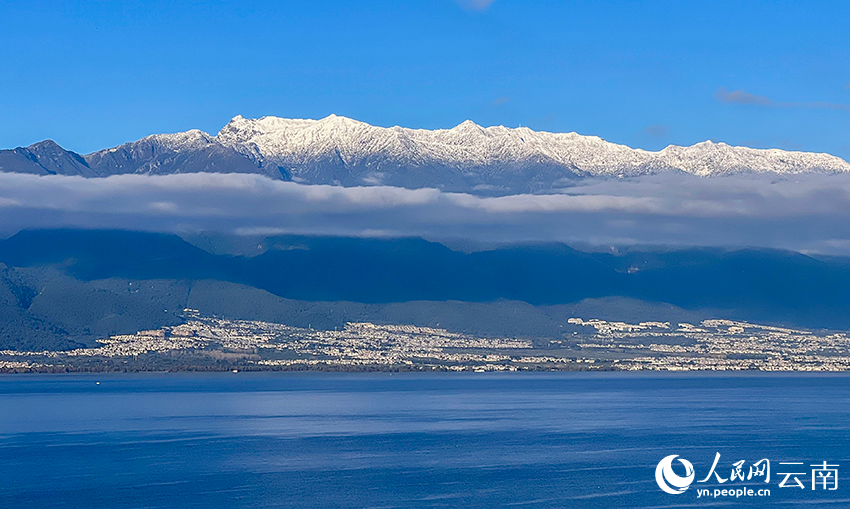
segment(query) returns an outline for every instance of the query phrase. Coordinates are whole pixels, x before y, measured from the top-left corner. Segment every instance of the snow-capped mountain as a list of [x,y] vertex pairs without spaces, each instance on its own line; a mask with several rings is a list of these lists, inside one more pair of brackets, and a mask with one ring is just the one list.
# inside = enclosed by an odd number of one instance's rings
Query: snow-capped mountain
[[[234,118],[215,136],[218,142],[263,161],[270,161],[300,170],[324,158],[336,158],[347,167],[374,166],[451,167],[463,175],[499,175],[534,166],[549,166],[577,176],[621,175],[626,176],[675,170],[706,177],[743,172],[803,173],[813,171],[850,172],[850,164],[837,157],[826,154],[753,149],[706,141],[690,147],[670,146],[656,153],[608,142],[598,137],[567,133],[536,132],[528,128],[482,127],[468,120],[451,129],[433,130],[377,127],[333,114],[321,120],[296,120],[268,117],[257,119]],[[378,180],[383,176],[377,167],[367,179]]]
[[482,127],[468,120],[451,129],[432,130],[378,127],[335,115],[319,120],[282,119],[274,116],[250,120],[237,115],[215,137],[197,130],[180,133],[155,135],[81,157],[45,142],[25,148],[0,151],[0,171],[76,174],[90,177],[129,173],[161,174],[197,172],[249,172],[310,184],[359,185],[389,185],[410,188],[433,187],[451,191],[503,194],[552,191],[584,177],[613,176],[624,177],[663,172],[682,172],[706,178],[744,172],[787,174],[850,172],[850,163],[827,154],[752,149],[707,141],[688,147],[670,146],[656,153],[608,142],[598,137],[567,133],[536,132],[528,128]]

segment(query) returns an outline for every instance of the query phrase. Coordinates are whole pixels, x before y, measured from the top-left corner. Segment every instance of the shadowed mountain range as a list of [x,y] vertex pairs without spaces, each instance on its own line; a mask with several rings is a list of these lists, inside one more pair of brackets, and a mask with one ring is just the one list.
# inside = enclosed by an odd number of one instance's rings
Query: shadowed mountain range
[[850,262],[842,258],[820,260],[796,253],[768,250],[691,249],[675,251],[633,251],[622,254],[580,252],[562,244],[516,245],[469,253],[454,251],[443,245],[414,238],[388,239],[282,236],[261,239],[268,249],[253,257],[212,254],[173,235],[123,231],[81,230],[23,231],[0,243],[0,305],[3,315],[2,344],[11,347],[42,345],[60,347],[113,334],[177,323],[184,306],[230,318],[260,319],[328,329],[352,320],[449,326],[463,332],[553,337],[568,329],[567,317],[673,321],[717,317],[820,328],[850,328]]

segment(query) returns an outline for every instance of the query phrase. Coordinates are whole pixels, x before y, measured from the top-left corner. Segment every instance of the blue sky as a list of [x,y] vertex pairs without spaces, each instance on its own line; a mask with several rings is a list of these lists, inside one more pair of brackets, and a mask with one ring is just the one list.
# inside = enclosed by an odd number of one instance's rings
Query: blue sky
[[320,118],[333,112],[378,125],[432,128],[451,127],[468,118],[482,125],[526,125],[534,129],[598,135],[614,142],[650,149],[708,139],[743,145],[829,152],[850,160],[850,3],[844,2],[521,1],[493,0],[254,2],[131,2],[124,1],[0,2],[0,149],[52,138],[69,149],[84,153],[156,133],[198,128],[214,133],[234,115]]

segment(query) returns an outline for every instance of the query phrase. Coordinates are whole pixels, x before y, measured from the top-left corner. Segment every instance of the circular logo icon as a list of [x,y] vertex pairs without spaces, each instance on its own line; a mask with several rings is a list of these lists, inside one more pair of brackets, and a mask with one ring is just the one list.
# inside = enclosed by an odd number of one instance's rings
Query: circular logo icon
[[669,455],[661,460],[657,466],[655,474],[657,484],[665,492],[671,494],[680,494],[686,491],[693,481],[695,476],[692,464],[687,460],[680,458],[677,460],[685,467],[685,476],[679,476],[673,470],[673,462],[679,455]]

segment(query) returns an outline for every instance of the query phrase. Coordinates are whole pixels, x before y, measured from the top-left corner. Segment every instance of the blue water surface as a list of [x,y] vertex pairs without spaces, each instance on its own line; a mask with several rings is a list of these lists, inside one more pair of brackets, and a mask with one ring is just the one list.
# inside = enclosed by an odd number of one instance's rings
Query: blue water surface
[[[850,507],[850,376],[785,374],[625,374],[613,373],[517,374],[224,374],[76,375],[0,375],[0,507],[116,509],[122,508],[419,507],[794,507]],[[735,461],[772,460],[773,478],[769,481],[695,483],[681,495],[666,495],[655,482],[655,469],[660,459],[674,453],[692,462],[698,479],[705,477],[718,451],[721,455],[717,471],[727,478]],[[806,488],[778,488],[780,461],[839,464],[838,490]],[[771,497],[697,498],[697,488],[770,488]]]

